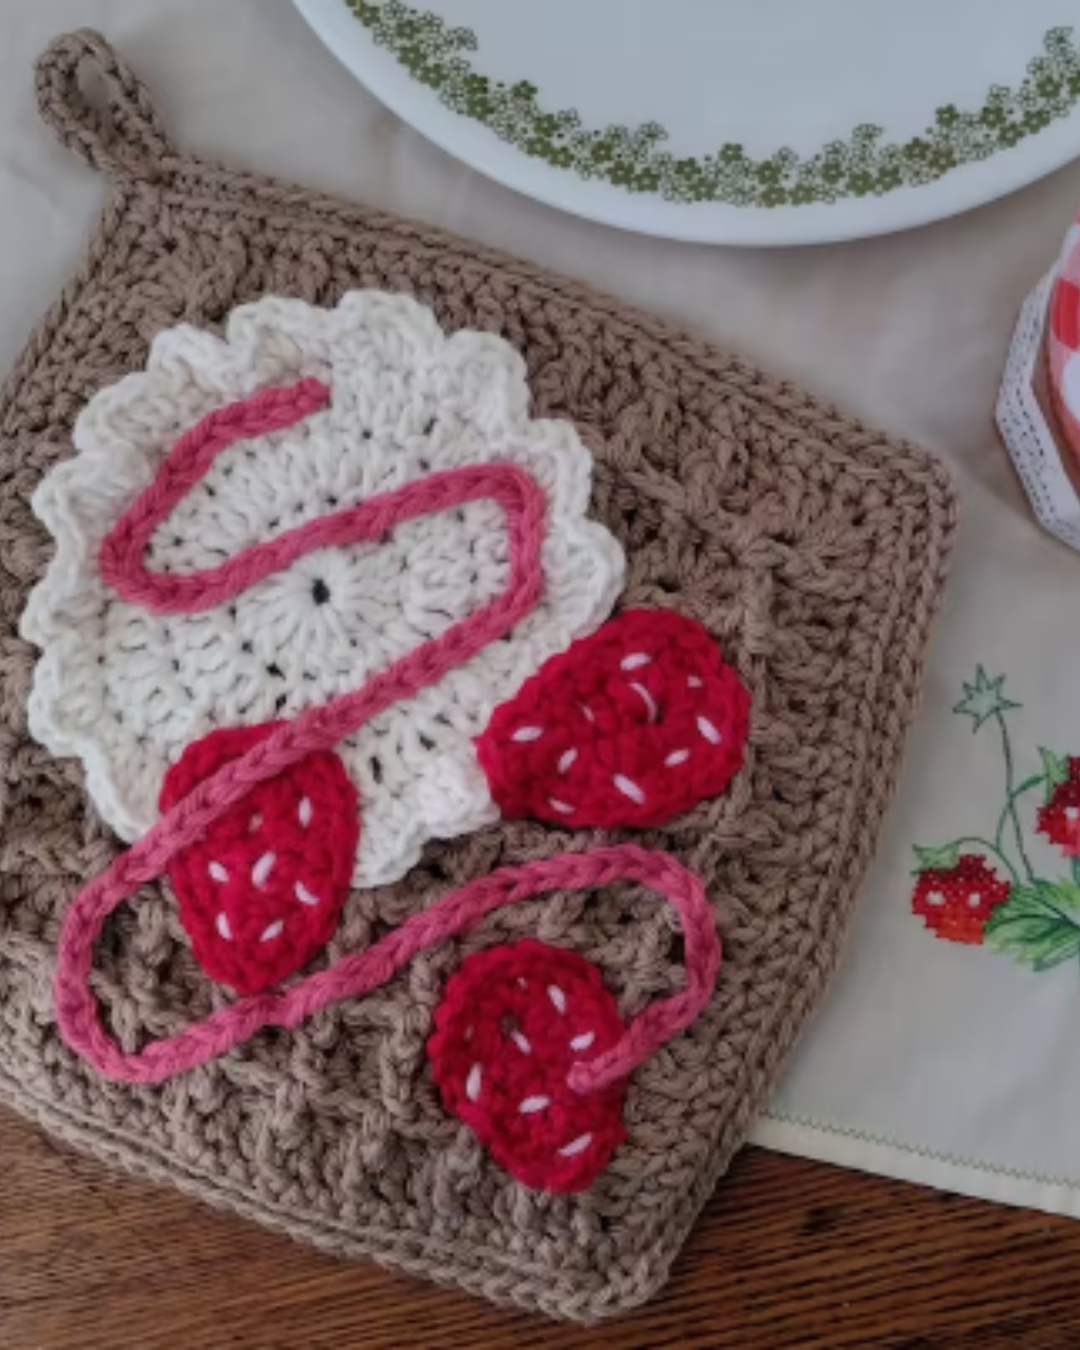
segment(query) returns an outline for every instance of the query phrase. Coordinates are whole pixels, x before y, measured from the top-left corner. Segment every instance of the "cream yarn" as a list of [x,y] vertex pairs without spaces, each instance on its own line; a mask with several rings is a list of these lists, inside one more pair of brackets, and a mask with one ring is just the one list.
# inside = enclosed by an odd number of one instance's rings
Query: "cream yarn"
[[447,467],[506,460],[526,466],[544,488],[551,508],[544,550],[545,596],[514,634],[348,738],[338,750],[360,793],[362,821],[354,884],[368,886],[396,881],[416,862],[425,840],[468,833],[497,817],[471,745],[493,711],[546,659],[605,619],[622,587],[625,561],[614,536],[587,518],[592,461],[571,423],[530,420],[524,363],[510,344],[493,334],[465,331],[445,337],[431,312],[407,297],[364,291],[348,293],[334,311],[272,296],[233,311],[223,340],[184,324],[156,337],[145,369],[92,397],[74,427],[76,456],[53,469],[34,494],[34,510],[56,539],[55,560],[28,600],[22,635],[42,648],[29,705],[31,733],[56,755],[80,757],[95,805],[123,838],[134,840],[154,822],[163,774],[188,743],[221,726],[249,725],[292,715],[348,690],[493,597],[507,582],[506,532],[500,509],[486,501],[405,524],[379,545],[317,551],[226,604],[202,614],[160,617],[120,601],[101,580],[96,559],[102,540],[182,431],[213,409],[262,389],[314,375],[331,386],[331,406],[288,430],[233,445],[155,534],[148,556],[154,568],[182,573],[214,566],[243,548],[327,512]]

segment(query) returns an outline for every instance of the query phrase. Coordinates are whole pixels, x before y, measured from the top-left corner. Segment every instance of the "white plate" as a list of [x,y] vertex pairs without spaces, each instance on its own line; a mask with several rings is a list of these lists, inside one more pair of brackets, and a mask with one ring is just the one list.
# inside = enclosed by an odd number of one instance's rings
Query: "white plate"
[[1080,8],[1075,0],[531,0],[294,0],[329,48],[386,104],[441,147],[498,181],[564,210],[625,228],[688,240],[759,245],[821,242],[888,232],[948,216],[1014,190],[1080,154]]

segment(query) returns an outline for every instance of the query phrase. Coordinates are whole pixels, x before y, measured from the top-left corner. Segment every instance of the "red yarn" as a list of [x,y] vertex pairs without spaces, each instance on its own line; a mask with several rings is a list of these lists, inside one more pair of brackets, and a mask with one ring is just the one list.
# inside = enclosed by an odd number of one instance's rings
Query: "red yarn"
[[582,1191],[602,1172],[625,1135],[621,1117],[625,1078],[584,1097],[568,1085],[573,1066],[587,1063],[616,1046],[626,1030],[597,968],[580,955],[530,939],[483,951],[468,958],[448,982],[427,1049],[434,1077],[447,1109],[466,1122],[500,1165],[526,1186],[560,1192]]
[[733,670],[722,659],[714,639],[702,625],[671,611],[638,609],[624,612],[591,636],[574,642],[566,652],[549,659],[512,699],[498,706],[476,748],[496,804],[507,818],[533,817],[570,826],[656,826],[705,799],[721,793],[741,766],[749,725],[749,696]]
[[221,566],[189,575],[153,574],[146,569],[141,554],[153,531],[223,450],[236,439],[292,424],[324,404],[327,389],[314,380],[288,388],[267,390],[241,403],[211,413],[177,440],[152,482],[124,514],[101,548],[102,571],[124,599],[162,613],[195,612],[214,607],[315,548],[378,540],[401,521],[482,499],[494,500],[506,514],[509,539],[509,577],[505,590],[478,610],[376,674],[364,686],[278,724],[264,738],[196,784],[139,841],[83,889],[65,915],[54,982],[57,1022],[67,1042],[88,1058],[109,1053],[89,986],[93,939],[107,915],[143,884],[159,877],[177,855],[204,838],[209,828],[257,787],[315,753],[326,751],[389,706],[437,681],[505,633],[534,608],[543,587],[541,556],[546,508],[543,492],[531,475],[513,464],[484,464],[443,471],[290,530],[271,541],[249,547]]
[[[543,955],[549,1001],[555,988],[568,1001],[567,1018],[587,1015],[598,1040],[568,1051],[531,1001],[513,1004],[536,1039],[544,1095],[559,1101],[549,1121],[524,1127],[493,1110],[478,1125],[522,1178],[568,1190],[587,1184],[618,1144],[621,1083],[645,1057],[695,1019],[711,994],[721,957],[712,912],[699,879],[671,857],[626,845],[504,869],[453,892],[376,943],[283,991],[245,997],[173,1036],[128,1053],[106,1032],[89,982],[95,943],[108,916],[144,883],[171,866],[186,900],[194,943],[242,991],[281,977],[287,967],[224,951],[207,930],[218,897],[200,871],[224,887],[280,885],[274,904],[314,866],[329,880],[341,877],[346,854],[333,822],[359,816],[333,797],[334,771],[323,758],[333,745],[391,704],[432,683],[507,631],[534,607],[542,586],[543,495],[529,474],[511,465],[486,465],[446,471],[286,532],[205,572],[184,576],[151,574],[141,559],[153,531],[231,441],[305,417],[326,401],[326,387],[309,380],[289,389],[272,390],[210,415],[179,440],[152,483],[122,518],[101,549],[102,572],[125,599],[168,614],[210,608],[317,547],[377,539],[404,519],[486,497],[502,505],[509,523],[510,577],[506,592],[355,690],[288,722],[206,738],[189,751],[165,784],[162,820],[76,897],[61,928],[54,988],[57,1022],[67,1043],[106,1076],[152,1084],[225,1053],[269,1025],[292,1027],[339,999],[362,996],[385,982],[421,949],[466,931],[493,909],[554,888],[604,886],[624,877],[666,892],[684,923],[687,981],[685,989],[653,1004],[623,1030],[597,971],[567,953]],[[225,913],[233,938],[241,931],[247,943],[284,936],[290,918],[281,910],[257,933],[265,913],[238,889]],[[722,688],[732,728],[738,703],[714,649],[701,652],[703,717]],[[306,799],[329,820],[311,860],[290,814]],[[314,929],[300,933],[286,966],[294,970],[316,946]],[[274,858],[242,832],[261,810],[256,836],[274,824]],[[452,995],[440,1024],[450,1045],[465,995]],[[504,972],[523,954],[492,952],[490,962]],[[520,1086],[513,1073],[491,1066],[490,1080]],[[224,880],[209,870],[225,847]],[[286,927],[268,939],[266,931],[280,919]],[[548,1110],[532,1102],[524,1117]],[[448,1050],[441,1076],[456,1062]],[[563,1137],[583,1122],[592,1129]]]
[[[181,918],[197,958],[208,975],[247,995],[277,983],[304,965],[331,938],[347,895],[359,833],[358,793],[339,758],[329,750],[309,755],[275,777],[261,783],[208,826],[203,838],[174,856],[168,867]],[[165,777],[159,805],[166,813],[200,783],[273,733],[276,723],[252,727],[219,729],[189,745]]]
[[[245,742],[242,756],[222,759],[213,774],[191,778],[185,799],[170,796],[171,811],[122,860],[133,876],[146,857],[144,881],[154,878],[226,813],[250,817],[255,810],[244,798],[253,786],[285,773],[311,753],[326,754],[343,738],[393,703],[434,682],[507,631],[536,605],[544,579],[539,557],[546,505],[541,489],[527,472],[511,465],[486,464],[442,472],[287,531],[274,539],[253,545],[218,566],[188,575],[149,572],[142,558],[154,532],[224,450],[237,440],[285,428],[321,409],[330,397],[326,385],[310,378],[290,387],[268,389],[244,401],[213,411],[177,440],[151,483],[122,516],[102,544],[99,558],[103,575],[125,600],[160,613],[198,612],[223,603],[314,549],[378,539],[400,521],[488,497],[504,507],[510,527],[510,577],[506,592],[371,679],[362,689],[340,696]],[[197,957],[212,960],[207,972],[246,993],[261,988],[308,959],[331,934],[322,921],[296,925],[296,946],[260,936],[284,915],[277,913],[255,932],[261,908],[233,893],[233,903],[249,915],[242,925],[245,938],[213,939],[218,915],[209,896],[192,905],[195,871],[181,866],[178,873]],[[350,825],[334,849],[357,840]],[[289,848],[287,840],[258,856]],[[313,947],[314,933],[325,934]]]

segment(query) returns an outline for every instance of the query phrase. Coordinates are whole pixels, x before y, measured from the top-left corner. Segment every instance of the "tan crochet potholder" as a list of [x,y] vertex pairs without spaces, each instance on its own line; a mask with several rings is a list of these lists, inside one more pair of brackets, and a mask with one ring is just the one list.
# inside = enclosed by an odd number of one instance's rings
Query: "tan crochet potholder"
[[[97,1155],[344,1255],[365,1256],[502,1301],[585,1320],[640,1303],[661,1285],[694,1219],[766,1098],[785,1056],[831,973],[899,766],[953,529],[954,499],[947,475],[928,454],[868,431],[801,392],[583,287],[437,231],[175,152],[139,82],[99,36],[84,32],[59,39],[42,57],[38,76],[42,115],[63,142],[112,181],[105,215],[72,281],[34,334],[3,394],[0,487],[0,755],[0,1096],[56,1134]],[[725,961],[705,1015],[634,1074],[626,1102],[627,1141],[589,1191],[555,1196],[515,1183],[442,1106],[423,1052],[446,978],[470,952],[522,934],[574,949],[596,963],[627,1017],[683,980],[679,931],[663,905],[631,889],[551,897],[496,914],[468,938],[420,956],[382,992],[325,1011],[296,1032],[263,1033],[236,1053],[151,1088],[105,1081],[66,1048],[54,1028],[50,984],[60,918],[79,886],[106,865],[118,847],[83,795],[80,765],[56,759],[27,736],[26,703],[37,651],[16,635],[27,594],[46,568],[52,543],[28,506],[35,485],[70,448],[71,423],[91,393],[143,364],[153,335],[182,320],[213,328],[236,304],[270,292],[329,306],[354,287],[408,292],[432,307],[444,327],[495,330],[524,354],[536,415],[573,420],[595,457],[592,512],[621,542],[629,563],[621,606],[665,606],[705,623],[751,692],[752,730],[746,761],[730,791],[638,839],[673,852],[702,875],[718,916]],[[167,1035],[223,1001],[196,966],[169,896],[149,887],[110,924],[97,956],[96,992],[121,1038]],[[327,959],[358,949],[446,891],[499,865],[599,843],[602,834],[504,822],[456,842],[433,845],[402,883],[352,894]],[[92,111],[76,82],[79,68],[93,70],[109,92],[105,112]]]

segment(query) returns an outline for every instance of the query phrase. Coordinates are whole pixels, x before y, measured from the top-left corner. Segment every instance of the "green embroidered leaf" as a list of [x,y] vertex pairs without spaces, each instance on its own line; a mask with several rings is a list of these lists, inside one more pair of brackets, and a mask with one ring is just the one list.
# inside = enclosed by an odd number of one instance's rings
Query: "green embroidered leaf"
[[1076,915],[1075,921],[1080,925],[1080,886],[1074,880],[1067,878],[1060,878],[1054,882],[1038,878],[1034,884],[1044,902],[1069,915]]
[[1045,971],[1080,954],[1080,885],[1066,879],[1050,882],[1039,879],[1033,885],[1014,887],[1008,900],[992,912],[984,928],[984,941],[989,948],[1029,965],[1036,971]]
[[918,862],[917,871],[920,872],[933,870],[950,871],[959,864],[959,845],[952,844],[941,847],[926,847],[914,846],[914,851]]
[[977,731],[989,718],[1023,706],[1006,698],[1003,688],[1006,676],[990,677],[981,665],[976,668],[976,678],[972,683],[963,682],[964,696],[955,706],[953,710],[956,714],[971,716],[975,724],[973,729]]
[[1046,787],[1046,803],[1050,802],[1056,788],[1068,780],[1068,765],[1067,760],[1048,749],[1040,747],[1040,754],[1043,764]]

